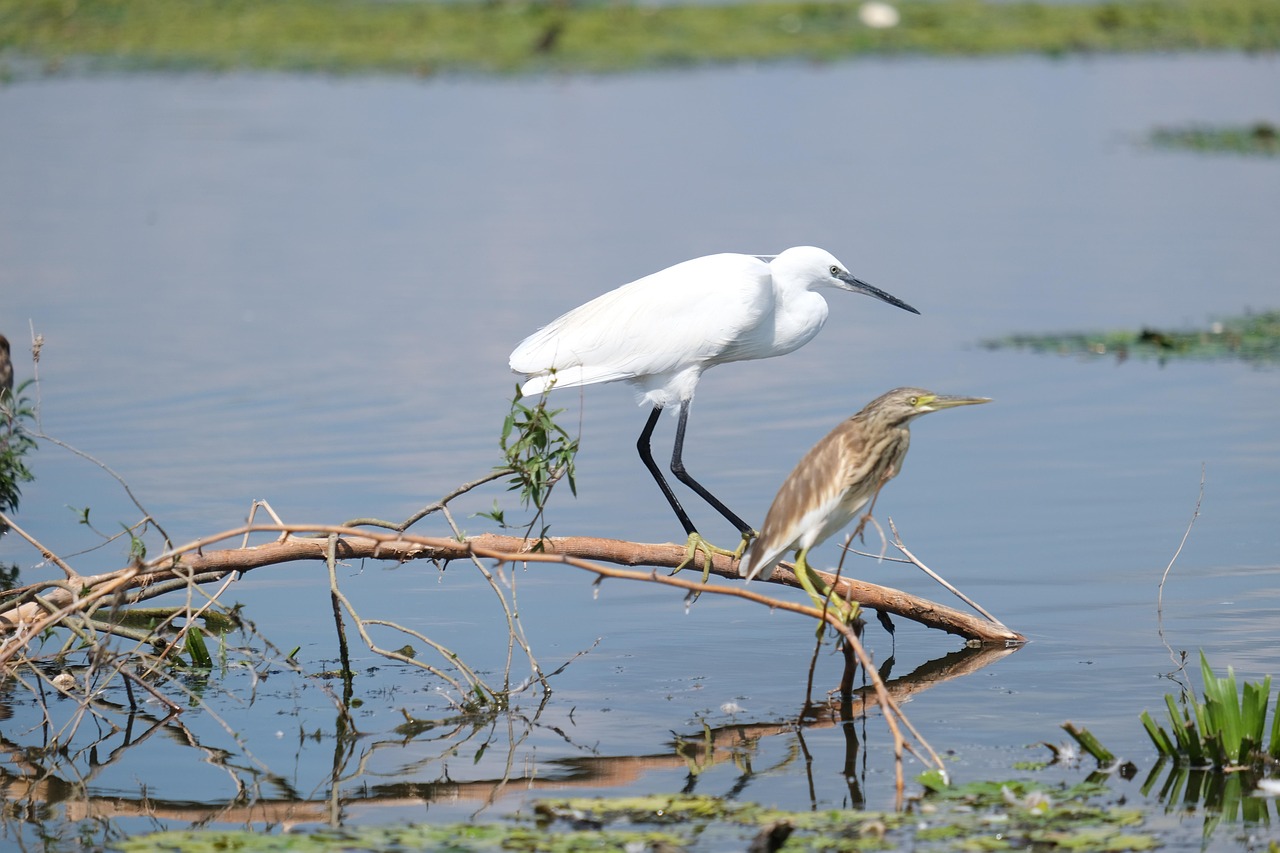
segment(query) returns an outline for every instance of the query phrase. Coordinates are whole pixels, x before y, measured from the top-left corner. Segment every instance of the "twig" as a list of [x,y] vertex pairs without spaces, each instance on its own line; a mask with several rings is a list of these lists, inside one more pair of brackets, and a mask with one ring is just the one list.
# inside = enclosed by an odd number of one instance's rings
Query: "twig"
[[344,687],[344,698],[349,698],[353,691],[353,676],[346,634],[342,616],[342,603],[340,598],[336,570],[336,554],[337,534],[329,534],[326,552],[326,563],[329,578],[331,607],[339,646],[339,657]]
[[133,504],[156,529],[162,536],[166,546],[171,546],[170,538],[164,529],[144,507],[123,478],[109,466],[92,455],[48,434],[43,432],[42,426],[38,432],[30,433],[32,437],[44,440],[69,452],[84,459],[102,470],[115,479]]
[[425,506],[400,523],[396,523],[374,518],[357,518],[346,521],[342,526],[352,528],[360,526],[369,526],[378,527],[398,532],[403,532],[427,515],[442,509],[452,500],[480,486],[512,473],[509,469],[502,467],[495,470],[489,474],[458,487],[434,503]]
[[69,603],[33,624],[18,627],[13,637],[10,637],[0,652],[0,667],[8,663],[32,639],[49,627],[62,621],[65,617],[81,608],[87,603],[112,594],[129,582],[137,573],[137,568],[131,568],[123,571],[114,582],[101,585],[86,596]]
[[207,601],[192,613],[191,606],[191,592],[200,588],[191,575],[186,575],[188,596],[185,610],[176,612],[167,620],[170,624],[180,613],[184,619],[183,624],[173,639],[159,655],[157,660],[148,669],[147,674],[151,674],[162,661],[185,641],[186,636],[195,625],[195,620],[201,618],[205,612],[217,602],[219,598],[237,578],[234,573],[223,578],[221,587],[211,595],[202,592],[206,597]]
[[[823,643],[824,633],[820,628],[817,632],[813,652],[810,657],[807,675],[805,702],[806,707],[812,705],[812,694],[818,658]],[[828,612],[835,596],[834,585],[828,585],[828,592],[823,601],[822,614],[820,621],[825,623]],[[846,654],[846,671],[841,683],[842,692],[846,683],[852,685],[852,674],[849,670],[851,661]],[[842,601],[836,607],[843,612],[843,605],[847,605],[851,608],[850,619],[855,618],[859,604]],[[835,577],[837,581],[841,576],[844,564],[844,553],[836,567]],[[857,531],[847,535],[844,545],[847,546]]]
[[[268,501],[255,499],[252,503],[246,524],[252,525],[259,508],[263,509],[277,525],[284,525],[283,520],[279,517],[271,506]],[[246,531],[240,548],[248,548],[249,533]],[[282,533],[280,537],[280,541],[287,537],[288,533]]]
[[[473,546],[509,553],[528,553],[531,544],[516,537],[487,534],[464,540],[372,531],[353,531],[343,526],[271,525],[241,526],[172,549],[145,563],[138,579],[139,584],[168,582],[177,570],[216,580],[231,571],[242,572],[269,565],[300,560],[323,560],[325,539],[292,535],[285,539],[248,548],[211,550],[209,546],[226,539],[243,536],[245,532],[343,534],[338,548],[343,559],[367,558],[398,561],[418,559],[447,560],[467,559]],[[1024,636],[985,620],[901,591],[844,577],[837,583],[837,592],[846,600],[858,601],[863,607],[890,612],[925,625],[982,642],[1005,644],[1025,642]],[[650,544],[586,537],[553,537],[540,541],[546,552],[617,564],[674,568],[685,558],[685,546],[672,543]],[[30,604],[0,609],[0,626],[18,623],[29,612]],[[737,579],[737,570],[728,556],[716,555],[710,569],[719,576]],[[788,564],[782,563],[769,582],[799,587],[798,581]],[[115,577],[114,573],[83,579],[87,582]],[[817,572],[829,584],[836,580],[828,573]]]
[[[524,635],[518,619],[492,574],[484,564],[472,556],[470,559],[472,564],[486,580],[498,600],[504,614],[508,631],[508,644],[506,665],[504,675],[504,691],[509,689],[509,677],[513,654],[513,644],[519,644],[527,657],[532,670],[545,686],[545,680],[531,647]],[[462,534],[447,507],[442,507],[442,512],[455,536],[461,538]],[[511,583],[514,597],[514,577]]]
[[[334,587],[332,593],[351,617],[356,628],[369,649],[380,655],[427,671],[446,682],[462,696],[473,695],[477,687],[492,696],[496,695],[475,673],[461,663],[458,658],[447,650],[442,651],[442,656],[459,665],[459,669],[471,683],[471,688],[465,688],[454,678],[442,670],[429,664],[414,659],[397,651],[383,649],[376,644],[366,630],[366,621],[361,618],[340,588]],[[421,635],[397,625],[382,623],[431,643]],[[439,652],[444,647],[436,647]]]
[[171,714],[180,714],[183,708],[158,692],[148,682],[129,670],[126,666],[122,665],[116,669],[126,680],[137,684],[145,690],[154,698],[168,709]]
[[0,510],[0,529],[7,527],[15,532],[24,539],[41,554],[42,559],[48,560],[58,566],[66,575],[68,579],[74,579],[78,577],[74,569],[15,523],[8,515]]
[[900,535],[891,517],[888,522],[894,535],[894,546],[907,557],[909,561],[920,569],[979,613],[990,622],[1002,628],[1008,628],[1003,623],[939,575],[922,563],[903,543]]
[[1200,513],[1203,498],[1206,479],[1206,465],[1202,462],[1201,476],[1198,489],[1198,493],[1192,516],[1185,529],[1182,537],[1173,555],[1163,571],[1158,587],[1157,602],[1157,626],[1159,639],[1168,652],[1173,663],[1179,670],[1185,665],[1185,661],[1179,659],[1170,645],[1165,638],[1163,627],[1163,613],[1162,604],[1163,588],[1173,566],[1187,542],[1192,529]]
[[854,632],[836,613],[783,600],[770,598],[739,586],[707,586],[698,581],[689,581],[679,577],[607,567],[568,556],[544,553],[515,553],[492,551],[472,546],[477,555],[505,561],[560,563],[595,573],[601,577],[625,579],[678,587],[690,592],[724,595],[755,602],[773,609],[798,613],[816,619],[822,619],[840,633],[853,648],[859,662],[868,674],[878,698],[886,711],[885,718],[895,742],[895,754],[897,758],[897,785],[900,796],[903,788],[901,759],[903,749],[914,751],[902,736],[897,723],[901,719],[918,743],[922,745],[938,769],[945,772],[945,768],[937,754],[906,720],[900,709],[888,693],[873,664]]

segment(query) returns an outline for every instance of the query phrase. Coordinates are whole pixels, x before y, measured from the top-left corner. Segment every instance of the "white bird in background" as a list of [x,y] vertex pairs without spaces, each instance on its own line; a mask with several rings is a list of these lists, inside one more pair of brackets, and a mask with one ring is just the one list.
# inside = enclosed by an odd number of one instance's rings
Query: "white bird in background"
[[636,388],[640,404],[653,407],[637,443],[639,454],[688,534],[690,555],[698,545],[714,551],[701,537],[653,459],[649,441],[662,409],[679,405],[679,416],[670,468],[676,478],[697,493],[742,533],[744,546],[756,531],[687,473],[681,457],[690,403],[702,372],[721,363],[786,355],[810,341],[824,325],[830,309],[819,291],[825,288],[866,294],[913,313],[920,312],[895,297],[853,277],[839,260],[823,249],[795,246],[773,257],[726,253],[686,261],[622,286],[562,315],[521,342],[509,357],[511,370],[526,377],[520,389],[524,395],[537,395],[551,389],[625,380]]

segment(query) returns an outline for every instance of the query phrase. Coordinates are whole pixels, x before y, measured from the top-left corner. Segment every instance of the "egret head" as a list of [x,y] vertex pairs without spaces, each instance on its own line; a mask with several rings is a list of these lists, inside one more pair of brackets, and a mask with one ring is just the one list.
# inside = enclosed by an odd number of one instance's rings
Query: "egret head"
[[827,287],[868,295],[912,313],[920,314],[917,309],[886,292],[854,277],[840,261],[827,251],[816,247],[804,246],[790,248],[775,257],[769,264],[775,276],[802,284],[808,290]]

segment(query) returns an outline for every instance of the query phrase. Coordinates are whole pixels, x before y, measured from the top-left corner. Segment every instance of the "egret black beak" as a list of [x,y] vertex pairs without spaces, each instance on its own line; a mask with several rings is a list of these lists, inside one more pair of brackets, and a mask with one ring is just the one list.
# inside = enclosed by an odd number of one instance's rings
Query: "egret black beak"
[[865,294],[912,313],[921,314],[918,310],[901,300],[884,291],[858,279],[851,276],[840,276],[840,280],[845,284],[847,289],[851,291]]

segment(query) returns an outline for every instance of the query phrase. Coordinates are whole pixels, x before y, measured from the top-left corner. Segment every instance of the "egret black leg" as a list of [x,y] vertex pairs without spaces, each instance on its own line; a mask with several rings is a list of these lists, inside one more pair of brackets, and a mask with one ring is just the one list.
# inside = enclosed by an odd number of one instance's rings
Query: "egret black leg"
[[[756,531],[728,508],[708,490],[687,473],[682,459],[683,445],[689,410],[689,401],[681,404],[671,464],[671,470],[675,477],[698,494],[741,532],[745,538],[754,538]],[[645,428],[650,433],[657,415],[656,411]],[[674,502],[674,497],[669,496],[669,500]]]
[[654,461],[651,450],[651,437],[663,409],[655,405],[637,441],[637,449],[642,461],[657,483],[683,526],[687,534],[692,536],[697,533],[696,529],[671,488],[663,476],[659,467]]

